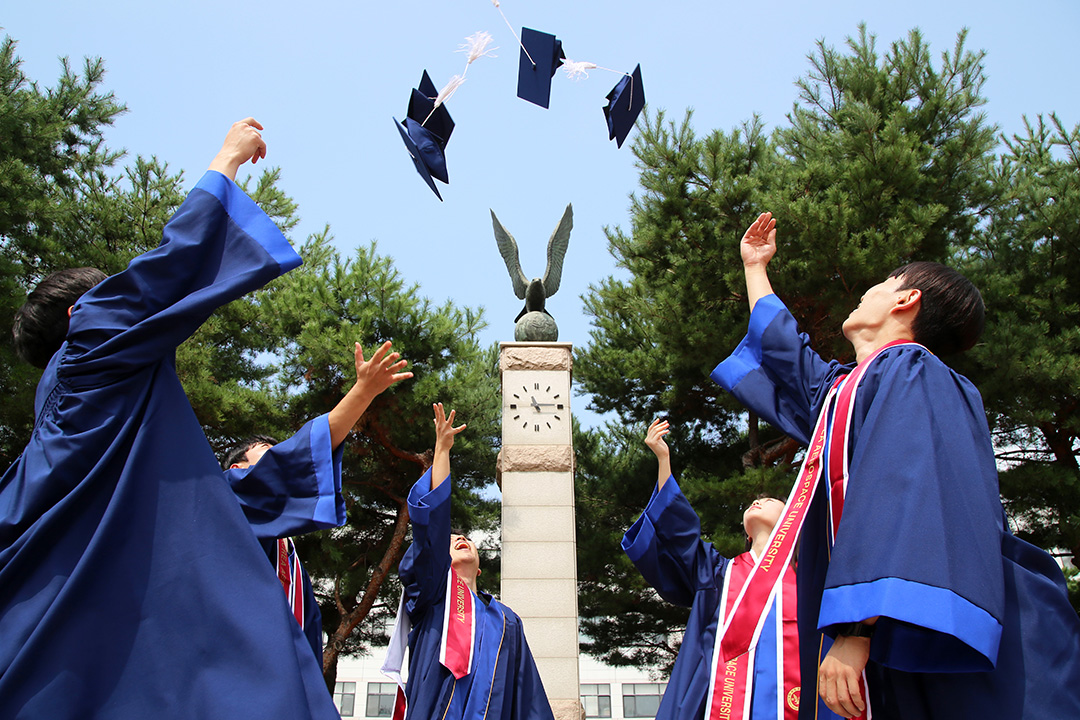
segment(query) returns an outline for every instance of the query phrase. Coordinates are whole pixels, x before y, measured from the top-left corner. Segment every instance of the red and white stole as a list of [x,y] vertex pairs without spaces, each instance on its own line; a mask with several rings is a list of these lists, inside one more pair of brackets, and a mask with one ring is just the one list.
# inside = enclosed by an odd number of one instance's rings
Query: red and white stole
[[[827,474],[829,482],[828,525],[830,547],[835,544],[844,505],[849,478],[848,465],[850,450],[852,412],[860,383],[871,364],[885,349],[904,344],[919,345],[903,341],[894,341],[879,348],[853,370],[840,386],[832,419],[827,461]],[[864,669],[860,683],[866,712],[852,720],[871,720],[872,715],[867,688],[867,677]]]
[[[439,662],[448,669],[457,680],[472,672],[476,628],[475,597],[468,586],[451,567],[448,571]],[[402,670],[412,624],[405,607],[405,595],[403,591],[400,601],[395,624],[385,658],[380,670],[398,685],[392,720],[403,720],[406,714],[407,702]]]
[[[720,657],[725,663],[745,653],[755,645],[768,613],[771,599],[775,596],[783,578],[782,570],[790,563],[807,511],[816,491],[823,466],[830,464],[829,485],[830,540],[834,541],[843,507],[843,499],[847,486],[847,462],[848,438],[856,390],[865,372],[883,350],[905,342],[895,341],[878,348],[850,374],[837,377],[830,389],[816,423],[805,459],[779,521],[772,531],[765,551],[757,561],[718,634],[721,648]],[[833,468],[838,468],[842,475],[836,479],[832,475]],[[828,421],[835,402],[833,422]],[[866,720],[870,718],[869,702],[867,702]],[[865,672],[863,684],[865,698]]]
[[[789,566],[784,574],[782,591],[776,595],[775,632],[775,653],[777,688],[776,706],[770,711],[765,708],[757,709],[754,716],[779,720],[797,720],[800,689],[799,672],[798,632],[796,618],[796,586],[794,570]],[[715,643],[712,652],[712,669],[704,720],[748,720],[750,716],[757,648],[757,643],[745,653],[725,662],[720,662],[719,643]],[[753,553],[747,552],[734,558],[726,571],[721,593],[717,626],[718,633],[755,564]]]
[[277,539],[277,559],[276,566],[278,578],[282,585],[288,601],[291,612],[299,624],[303,629],[305,614],[303,584],[300,563],[294,544],[290,538]]
[[717,633],[721,650],[720,659],[725,663],[744,654],[756,644],[773,599],[781,585],[784,576],[791,563],[801,528],[817,488],[823,464],[827,433],[828,409],[835,396],[842,377],[836,380],[830,389],[814,429],[805,459],[779,520],[772,530],[765,551],[756,561]]
[[469,587],[451,567],[448,574],[443,623],[443,637],[440,649],[440,661],[458,680],[467,675],[472,671],[474,656],[473,650],[476,630],[475,599]]

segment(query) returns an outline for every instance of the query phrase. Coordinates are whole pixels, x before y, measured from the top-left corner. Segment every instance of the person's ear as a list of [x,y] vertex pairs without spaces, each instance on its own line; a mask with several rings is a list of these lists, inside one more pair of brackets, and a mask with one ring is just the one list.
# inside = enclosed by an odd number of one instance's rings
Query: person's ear
[[70,305],[67,311],[67,314],[70,320],[73,310],[73,304],[71,307]]
[[482,573],[482,571],[479,567],[476,574],[478,578]]
[[921,290],[916,288],[909,288],[898,292],[900,293],[893,310],[902,311],[917,309],[921,301]]

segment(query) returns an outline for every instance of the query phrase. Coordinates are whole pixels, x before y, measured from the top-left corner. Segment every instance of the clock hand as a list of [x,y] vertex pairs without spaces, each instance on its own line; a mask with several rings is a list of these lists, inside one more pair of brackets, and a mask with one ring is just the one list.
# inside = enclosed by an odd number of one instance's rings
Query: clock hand
[[540,405],[536,400],[534,396],[530,396],[531,404],[531,406],[535,408],[538,412],[540,409]]

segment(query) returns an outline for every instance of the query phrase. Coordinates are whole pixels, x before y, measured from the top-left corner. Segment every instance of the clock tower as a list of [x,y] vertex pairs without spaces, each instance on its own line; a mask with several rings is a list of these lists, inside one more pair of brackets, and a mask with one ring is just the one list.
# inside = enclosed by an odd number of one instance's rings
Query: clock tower
[[570,395],[572,356],[570,343],[531,341],[500,344],[500,368],[502,384],[502,449],[498,458],[502,497],[502,601],[520,615],[556,720],[578,720],[582,716],[578,667],[578,625],[573,458]]

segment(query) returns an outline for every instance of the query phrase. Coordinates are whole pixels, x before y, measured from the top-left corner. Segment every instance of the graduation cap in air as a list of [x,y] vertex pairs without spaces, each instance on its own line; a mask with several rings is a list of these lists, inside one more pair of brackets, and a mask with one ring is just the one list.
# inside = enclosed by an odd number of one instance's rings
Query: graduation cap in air
[[444,103],[435,108],[435,102],[438,92],[425,69],[418,88],[413,90],[410,98],[406,119],[402,122],[394,121],[418,172],[438,198],[443,200],[432,178],[449,184],[445,158],[445,147],[454,128],[454,124]]
[[608,104],[604,109],[606,119],[609,131],[609,139],[616,139],[618,147],[622,145],[633,126],[645,103],[645,99],[639,63],[631,75],[623,77],[607,96]]
[[545,108],[549,108],[549,103],[552,79],[556,71],[562,64],[566,57],[562,47],[562,42],[553,35],[528,28],[522,28],[520,44],[517,96]]

